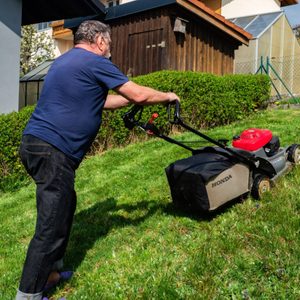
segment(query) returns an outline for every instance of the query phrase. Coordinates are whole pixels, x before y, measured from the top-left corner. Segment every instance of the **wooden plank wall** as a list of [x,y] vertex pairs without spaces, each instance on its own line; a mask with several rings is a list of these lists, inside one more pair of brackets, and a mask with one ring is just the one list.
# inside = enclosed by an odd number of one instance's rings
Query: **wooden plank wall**
[[[165,34],[169,21],[169,17],[163,14],[163,10],[153,10],[148,12],[126,17],[110,23],[112,30],[112,60],[125,74],[132,73],[132,68],[135,68],[134,76],[148,73],[152,70],[158,70],[157,66],[153,65],[152,68],[145,68],[148,64],[145,60],[144,51],[149,43],[148,39],[152,31],[162,31],[162,39],[165,40]],[[165,59],[166,49],[162,49],[160,54],[162,63],[161,68],[164,69],[168,69],[168,65],[165,64]],[[129,64],[134,61],[134,66]]]
[[[238,42],[213,26],[176,5],[174,6],[157,9],[131,16],[125,17],[110,23],[112,30],[112,61],[126,74],[135,76],[163,69],[184,71],[188,70],[206,72],[221,75],[233,72],[233,67],[234,51],[238,46]],[[185,35],[181,33],[174,33],[173,29],[174,23],[176,17],[180,17],[189,21]],[[165,41],[165,47],[161,47],[157,46],[161,41]]]
[[[169,51],[168,55],[170,58],[169,68],[177,70],[188,70],[206,72],[221,75],[231,73],[233,73],[234,50],[238,47],[238,42],[215,27],[208,23],[196,17],[192,14],[183,9],[176,8],[169,12],[170,14],[170,23],[168,35],[169,43],[173,46],[168,49]],[[180,17],[188,21],[186,34],[174,33],[173,28],[173,24],[176,17]]]

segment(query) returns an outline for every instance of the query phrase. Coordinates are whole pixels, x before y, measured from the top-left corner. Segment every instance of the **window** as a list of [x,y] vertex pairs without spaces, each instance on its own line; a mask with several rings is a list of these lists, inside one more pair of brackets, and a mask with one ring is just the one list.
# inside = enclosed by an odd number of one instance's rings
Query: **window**
[[108,7],[111,7],[116,6],[120,4],[120,1],[118,0],[112,0],[108,1]]
[[51,22],[41,22],[43,23],[38,23],[37,28],[38,31],[42,31],[48,29],[50,26]]

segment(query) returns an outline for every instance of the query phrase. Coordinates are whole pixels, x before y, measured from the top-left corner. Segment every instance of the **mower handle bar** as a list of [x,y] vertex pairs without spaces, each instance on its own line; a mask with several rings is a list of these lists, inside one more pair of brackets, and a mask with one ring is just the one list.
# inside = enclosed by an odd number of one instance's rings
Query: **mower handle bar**
[[[180,103],[177,99],[167,104],[169,105],[167,107],[169,123],[179,125],[188,130],[225,150],[236,157],[241,161],[247,164],[253,168],[257,168],[256,163],[256,159],[252,159],[245,156],[233,150],[222,143],[204,134],[184,123],[180,115]],[[138,105],[134,105],[132,109],[123,115],[123,120],[126,128],[131,130],[136,126],[140,128],[148,133],[153,134],[171,143],[176,144],[186,149],[191,151],[193,154],[194,149],[161,133],[158,129],[153,123],[154,119],[158,116],[157,114],[154,118],[153,114],[151,118],[147,123],[144,124],[140,122],[143,110],[143,106]],[[171,109],[174,104],[174,112],[172,117]]]
[[125,127],[130,130],[132,130],[135,126],[139,126],[143,110],[143,106],[138,105],[134,105],[131,109],[122,116],[122,118],[124,122]]
[[[125,127],[131,130],[136,126],[137,126],[141,127],[141,123],[140,123],[142,115],[143,110],[143,106],[135,104],[128,112],[127,112],[122,116],[124,123]],[[167,107],[168,115],[169,122],[172,124],[179,124],[180,116],[180,102],[177,100],[173,100],[175,101],[169,102]],[[171,106],[172,106],[175,105],[174,114],[172,120],[171,113]],[[149,122],[150,123],[152,124],[155,117],[152,116],[152,117]]]
[[[147,123],[141,123],[141,118],[143,110],[143,106],[138,105],[134,105],[129,111],[122,116],[124,124],[127,129],[131,130],[135,127],[138,127],[147,132],[155,135],[168,141],[170,143],[172,139],[165,135],[161,134],[157,127],[153,124],[153,120],[158,116],[153,117],[153,115]],[[179,125],[188,130],[199,136],[216,145],[226,150],[232,154],[239,156],[245,160],[245,158],[235,152],[227,147],[223,144],[219,142],[196,130],[188,125],[184,123],[180,116],[180,103],[177,99],[167,104],[167,108],[169,123]],[[193,152],[195,150],[180,142],[174,140],[172,143],[176,143],[184,148]],[[174,104],[174,112],[172,117],[171,109]]]
[[[180,102],[177,100],[173,100],[175,101],[170,102],[167,107],[168,115],[168,119],[171,124],[179,124],[181,123],[180,108]],[[172,119],[171,112],[171,107],[174,106],[174,110],[173,117]]]

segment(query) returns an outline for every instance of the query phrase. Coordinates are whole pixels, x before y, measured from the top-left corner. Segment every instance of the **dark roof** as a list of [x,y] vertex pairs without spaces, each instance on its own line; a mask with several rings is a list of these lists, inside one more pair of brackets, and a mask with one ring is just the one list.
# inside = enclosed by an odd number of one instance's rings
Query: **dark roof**
[[84,21],[90,19],[96,19],[100,20],[104,22],[109,21],[130,15],[139,13],[153,9],[176,3],[176,0],[138,0],[130,2],[124,4],[111,7],[107,8],[105,15],[97,16],[99,15],[93,15],[86,17],[74,18],[67,20],[65,20],[64,25],[65,28],[73,28],[77,27]]
[[98,15],[90,15],[90,16],[74,18],[64,20],[64,28],[70,29],[74,29],[78,27],[83,21],[90,20],[99,20],[104,21],[104,19],[103,18],[99,18]]
[[104,20],[106,21],[120,18],[128,15],[135,14],[153,9],[166,6],[172,4],[177,3],[177,1],[175,0],[137,0],[131,2],[109,8],[108,7],[107,12]]
[[70,0],[23,0],[22,13],[22,25],[25,25],[43,22],[87,16],[92,15],[105,15],[105,8],[103,4],[98,0],[76,0],[78,1]]
[[[197,0],[196,0],[138,0],[109,8],[106,11],[106,15],[96,16],[90,16],[90,19],[97,19],[102,21],[107,22],[124,17],[130,15],[136,14],[153,9],[170,5],[175,4],[183,7],[207,21],[233,37],[243,43],[248,44],[250,39],[252,38],[251,34],[227,20],[222,16],[218,14],[208,7],[202,2]],[[80,23],[89,18],[77,18],[70,20],[65,20],[64,28],[73,28],[78,27]]]

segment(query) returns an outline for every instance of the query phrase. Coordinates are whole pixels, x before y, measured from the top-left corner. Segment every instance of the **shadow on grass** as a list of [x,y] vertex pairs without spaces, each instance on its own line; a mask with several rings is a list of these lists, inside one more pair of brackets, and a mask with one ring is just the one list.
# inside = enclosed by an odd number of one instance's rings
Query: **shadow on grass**
[[71,236],[67,251],[65,262],[66,266],[71,266],[73,272],[78,268],[88,252],[98,240],[104,237],[113,229],[122,228],[128,226],[137,226],[153,215],[158,211],[171,216],[187,217],[199,221],[209,222],[213,219],[222,215],[232,208],[232,206],[244,200],[239,198],[229,202],[213,212],[196,212],[186,211],[174,207],[173,203],[166,204],[152,200],[145,200],[130,204],[118,204],[114,198],[108,198],[108,199],[98,202],[85,210],[81,211],[75,215]]
[[85,257],[88,250],[91,249],[96,241],[104,237],[113,229],[118,228],[122,228],[126,226],[137,226],[153,215],[159,210],[169,215],[182,217],[186,217],[200,221],[209,221],[227,212],[232,206],[241,201],[241,199],[233,201],[212,212],[197,212],[185,211],[175,208],[172,203],[164,204],[160,202],[152,200],[145,200],[130,204],[118,204],[114,198],[109,198],[100,202],[99,202],[85,210],[79,212],[75,216],[73,227],[67,252],[66,265],[72,266],[73,270],[76,270]]
[[[73,227],[65,261],[66,266],[71,266],[74,272],[84,259],[87,253],[94,245],[98,240],[106,236],[112,229],[121,228],[128,226],[137,226],[153,215],[158,211],[173,216],[186,217],[200,221],[204,221],[208,222],[230,210],[232,206],[244,200],[240,199],[236,199],[230,202],[213,212],[196,212],[184,211],[174,207],[173,203],[163,204],[160,202],[152,200],[145,200],[130,204],[118,204],[114,198],[109,198],[104,201],[99,202],[92,206],[76,214],[74,220]],[[49,291],[48,295],[52,296],[54,291]],[[60,287],[64,285],[63,283]]]
[[233,206],[237,205],[238,203],[242,203],[247,199],[248,195],[248,193],[237,198],[231,200],[224,204],[218,208],[212,211],[190,210],[188,210],[183,207],[179,208],[174,207],[173,203],[169,203],[165,210],[166,213],[170,215],[186,217],[199,221],[210,221],[215,218],[220,216],[231,210]]
[[159,210],[164,210],[164,205],[156,201],[148,200],[141,201],[131,204],[117,204],[117,201],[113,198],[109,198],[104,201],[99,202],[85,210],[81,211],[75,215],[72,231],[65,261],[66,265],[71,266],[75,271],[84,259],[88,250],[92,248],[96,241],[104,237],[113,229],[118,228],[122,228],[126,226],[136,226],[150,217]]

